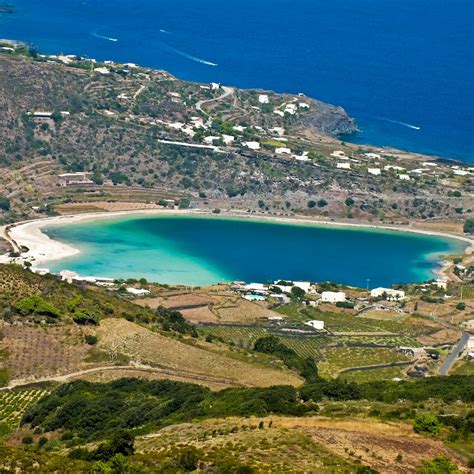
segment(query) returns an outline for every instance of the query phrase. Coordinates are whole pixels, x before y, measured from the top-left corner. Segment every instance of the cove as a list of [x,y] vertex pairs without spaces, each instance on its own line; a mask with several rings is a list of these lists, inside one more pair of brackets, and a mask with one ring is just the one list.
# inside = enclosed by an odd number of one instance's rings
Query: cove
[[264,282],[280,279],[331,281],[356,286],[386,286],[399,282],[419,282],[433,278],[441,256],[462,252],[467,244],[448,238],[378,229],[338,227],[218,217],[174,216],[135,216],[121,217],[52,225],[42,230],[50,237],[80,249],[79,255],[45,264],[54,272],[66,269],[75,271],[84,276],[98,276],[120,278],[143,278],[165,284],[203,285],[239,280]]

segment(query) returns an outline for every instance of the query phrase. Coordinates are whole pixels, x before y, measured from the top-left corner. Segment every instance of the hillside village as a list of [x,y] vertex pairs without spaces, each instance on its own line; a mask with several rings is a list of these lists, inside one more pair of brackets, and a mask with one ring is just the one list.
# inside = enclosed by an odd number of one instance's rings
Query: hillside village
[[[5,202],[0,213],[4,222],[47,214],[84,212],[111,208],[113,203],[124,202],[123,206],[164,207],[175,206],[207,209],[216,212],[229,210],[278,215],[304,215],[327,219],[344,219],[402,225],[415,224],[460,229],[472,211],[473,168],[467,165],[394,150],[351,145],[336,139],[342,133],[355,133],[356,123],[341,109],[301,95],[276,94],[268,91],[244,90],[214,84],[199,84],[182,81],[163,71],[152,70],[133,64],[101,63],[73,56],[32,55],[21,46],[5,45],[0,53],[1,65],[7,74],[4,85],[9,92],[5,100],[19,99],[8,104],[2,135],[6,147],[1,166],[7,168],[0,178]],[[23,95],[24,88],[29,86],[31,77],[36,77],[36,94]],[[64,94],[44,93],[50,88],[69,91]]]

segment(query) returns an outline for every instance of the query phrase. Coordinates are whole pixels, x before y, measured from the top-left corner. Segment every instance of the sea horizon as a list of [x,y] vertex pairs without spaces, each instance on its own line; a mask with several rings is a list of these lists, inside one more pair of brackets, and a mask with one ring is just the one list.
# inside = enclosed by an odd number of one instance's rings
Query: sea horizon
[[[356,6],[351,2],[298,1],[299,8],[291,8],[289,0],[251,2],[244,0],[223,5],[214,0],[207,0],[198,7],[188,0],[158,2],[122,0],[116,2],[74,1],[59,5],[52,0],[16,0],[14,15],[0,15],[0,36],[29,42],[45,54],[75,54],[98,59],[137,63],[147,67],[164,69],[183,79],[201,82],[216,82],[244,88],[259,88],[288,93],[303,93],[316,99],[344,107],[358,122],[361,131],[343,139],[355,143],[391,147],[470,163],[474,161],[474,71],[468,66],[474,62],[474,54],[471,48],[474,32],[468,16],[473,7],[467,0],[457,0],[447,5],[442,0],[410,2],[403,0],[392,0],[381,6],[372,0],[364,0]],[[278,48],[269,48],[270,38],[278,44]],[[419,23],[419,14],[427,15],[426,21]],[[337,16],[338,22],[327,22]],[[276,24],[285,25],[275,29]]]

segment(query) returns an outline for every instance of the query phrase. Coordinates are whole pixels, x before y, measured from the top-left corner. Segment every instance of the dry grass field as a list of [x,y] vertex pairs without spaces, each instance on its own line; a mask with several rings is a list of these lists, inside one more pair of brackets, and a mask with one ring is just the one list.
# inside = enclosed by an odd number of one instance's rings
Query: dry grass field
[[[366,465],[384,473],[414,473],[423,461],[439,455],[454,455],[438,441],[416,435],[410,425],[392,423],[388,424],[362,418],[338,419],[320,417],[298,418],[273,416],[264,418],[230,418],[223,420],[209,420],[197,423],[176,425],[163,429],[157,433],[141,437],[137,441],[138,450],[143,453],[162,452],[177,446],[190,445],[209,453],[224,453],[256,467],[258,472],[299,472],[336,473],[355,472],[355,465]],[[458,458],[456,463],[461,464]]]
[[98,347],[107,352],[127,355],[134,362],[170,370],[177,375],[187,377],[191,381],[197,377],[206,378],[213,382],[218,382],[232,386],[240,385],[245,386],[266,386],[278,384],[300,385],[303,380],[292,373],[243,362],[212,351],[214,345],[205,343],[200,343],[209,350],[186,343],[179,340],[166,337],[123,319],[110,318],[103,320],[97,330],[99,341]]
[[45,327],[2,325],[0,327],[4,337],[0,343],[0,347],[6,350],[5,368],[7,368],[10,380],[21,379],[33,380],[45,377],[58,375],[79,370],[84,367],[84,359],[91,350],[91,346],[84,343],[84,335],[82,329],[74,325]]

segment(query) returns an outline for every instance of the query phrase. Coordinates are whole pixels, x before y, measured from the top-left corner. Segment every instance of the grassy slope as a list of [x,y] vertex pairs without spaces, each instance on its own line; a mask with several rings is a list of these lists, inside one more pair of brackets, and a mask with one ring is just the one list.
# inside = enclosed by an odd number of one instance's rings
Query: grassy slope
[[[160,325],[151,323],[146,327],[127,321],[123,316],[155,316],[151,310],[133,304],[101,289],[90,289],[65,283],[51,276],[39,276],[16,266],[0,265],[0,307],[10,320],[21,322],[23,318],[10,309],[18,300],[31,294],[40,294],[57,308],[61,316],[57,324],[49,325],[28,324],[14,325],[0,322],[3,339],[0,343],[0,349],[5,349],[4,365],[8,370],[10,379],[34,379],[62,375],[96,367],[140,363],[168,371],[159,377],[176,375],[179,380],[197,381],[213,387],[236,386],[264,386],[275,384],[299,385],[303,381],[293,373],[253,363],[253,358],[238,360],[215,345],[199,341],[199,348],[195,339],[161,331]],[[101,322],[99,326],[79,326],[70,322],[79,305],[80,310],[96,315]],[[84,343],[85,333],[98,335],[98,346],[94,348]],[[128,375],[118,371],[115,376]],[[80,304],[71,304],[80,300]]]

